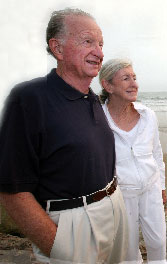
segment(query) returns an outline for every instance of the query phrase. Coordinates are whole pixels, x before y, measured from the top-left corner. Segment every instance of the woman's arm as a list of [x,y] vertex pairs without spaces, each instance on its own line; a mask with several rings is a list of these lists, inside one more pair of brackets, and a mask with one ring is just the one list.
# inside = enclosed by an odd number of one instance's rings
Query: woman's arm
[[163,154],[161,145],[159,137],[158,124],[158,122],[155,113],[153,115],[154,120],[155,128],[153,144],[153,155],[156,161],[159,168],[160,173],[161,185],[162,189],[162,193],[163,203],[165,204],[167,201],[166,195],[165,178],[165,165],[163,161]]

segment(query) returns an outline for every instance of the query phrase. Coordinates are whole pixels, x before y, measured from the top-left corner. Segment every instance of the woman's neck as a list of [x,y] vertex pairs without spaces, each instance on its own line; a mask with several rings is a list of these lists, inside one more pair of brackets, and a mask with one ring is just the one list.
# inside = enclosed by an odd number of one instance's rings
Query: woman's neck
[[134,107],[133,103],[129,102],[118,102],[114,100],[110,99],[109,100],[107,104],[108,110],[115,124],[121,129],[126,131],[130,131],[137,123],[140,117],[139,113],[138,113]]
[[131,114],[131,113],[134,109],[134,107],[132,103],[130,102],[118,102],[114,100],[110,99],[109,99],[107,103],[108,109],[112,117],[118,118],[121,119],[121,118],[125,118],[129,115]]

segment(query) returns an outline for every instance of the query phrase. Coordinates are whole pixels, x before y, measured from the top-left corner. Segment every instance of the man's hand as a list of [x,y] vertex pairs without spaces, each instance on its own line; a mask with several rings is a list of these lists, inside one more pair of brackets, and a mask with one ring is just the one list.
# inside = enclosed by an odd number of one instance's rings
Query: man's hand
[[45,255],[49,257],[52,247],[56,233],[57,228],[55,224],[41,207],[32,194],[28,192],[24,192],[15,194],[4,193],[0,193],[0,201],[4,207],[23,233],[35,244],[40,248]]

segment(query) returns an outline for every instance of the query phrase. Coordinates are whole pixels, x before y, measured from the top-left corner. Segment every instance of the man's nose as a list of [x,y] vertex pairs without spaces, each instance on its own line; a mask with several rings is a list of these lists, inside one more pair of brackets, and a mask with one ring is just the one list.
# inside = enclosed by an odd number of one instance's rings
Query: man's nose
[[93,54],[101,60],[103,59],[104,55],[102,49],[102,47],[98,44],[96,45],[95,46],[93,52]]

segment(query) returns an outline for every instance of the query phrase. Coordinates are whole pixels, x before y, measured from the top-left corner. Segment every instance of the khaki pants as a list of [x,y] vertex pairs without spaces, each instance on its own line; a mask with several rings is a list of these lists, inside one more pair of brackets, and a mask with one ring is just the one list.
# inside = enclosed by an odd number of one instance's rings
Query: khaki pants
[[126,256],[128,236],[127,222],[123,197],[118,186],[116,190],[110,197],[106,197],[100,201],[92,203],[92,204],[70,210],[57,211],[51,212],[49,214],[51,218],[58,226],[57,232],[51,252],[50,259],[45,257],[34,245],[34,253],[39,261],[51,264],[70,264],[74,263],[91,264],[114,264],[123,262]]

